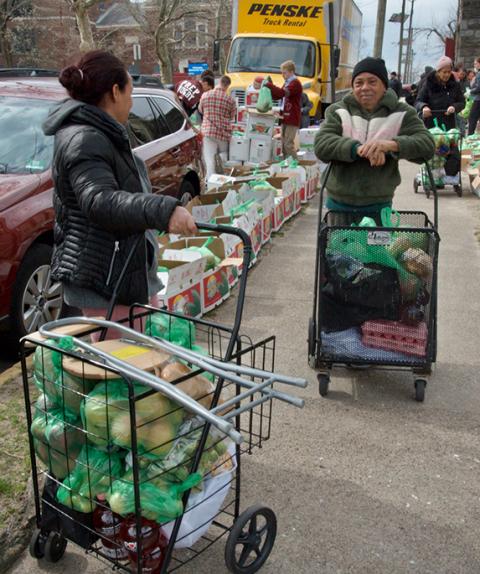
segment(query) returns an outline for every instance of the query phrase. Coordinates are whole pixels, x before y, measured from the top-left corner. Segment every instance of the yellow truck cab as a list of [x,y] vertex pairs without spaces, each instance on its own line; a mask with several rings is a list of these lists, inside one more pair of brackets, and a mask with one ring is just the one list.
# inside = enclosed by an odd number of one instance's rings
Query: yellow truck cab
[[[256,76],[270,76],[274,84],[282,86],[284,81],[280,73],[280,64],[287,60],[293,60],[296,66],[296,74],[313,105],[310,115],[319,120],[326,105],[331,103],[329,24],[328,0],[300,0],[294,4],[255,2],[251,0],[234,0],[232,19],[232,40],[225,70],[232,80],[230,92],[237,100],[239,105],[244,105],[246,91]],[[335,84],[337,100],[350,88],[351,72],[358,59],[361,29],[361,13],[352,0],[332,0],[334,12],[334,42],[339,49],[338,74]]]

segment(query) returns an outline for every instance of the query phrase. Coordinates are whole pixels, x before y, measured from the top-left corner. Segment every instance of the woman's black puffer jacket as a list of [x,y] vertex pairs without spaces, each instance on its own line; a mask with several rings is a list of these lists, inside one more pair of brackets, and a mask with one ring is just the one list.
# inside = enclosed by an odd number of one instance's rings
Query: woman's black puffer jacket
[[436,72],[432,71],[427,77],[423,85],[418,94],[416,107],[419,112],[427,105],[432,111],[432,116],[424,119],[427,129],[434,127],[434,118],[437,118],[440,127],[444,124],[447,130],[452,129],[456,127],[456,119],[455,114],[445,115],[445,112],[449,106],[453,106],[457,115],[465,106],[465,100],[463,92],[460,85],[452,74],[446,84],[441,83],[436,76]]
[[[67,99],[52,110],[43,126],[46,135],[55,135],[52,173],[55,186],[54,197],[55,221],[54,234],[55,246],[52,264],[52,274],[55,280],[95,291],[106,299],[110,299],[120,273],[136,239],[148,229],[167,230],[170,217],[179,203],[175,198],[143,193],[140,177],[131,150],[126,129],[98,107]],[[119,292],[117,302],[123,304],[148,301],[147,267],[147,248],[145,239],[140,241]]]

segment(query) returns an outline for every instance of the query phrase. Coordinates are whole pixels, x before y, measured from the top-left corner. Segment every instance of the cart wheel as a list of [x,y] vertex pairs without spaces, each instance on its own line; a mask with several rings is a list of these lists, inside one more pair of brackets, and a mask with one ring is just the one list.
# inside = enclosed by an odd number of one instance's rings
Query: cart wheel
[[455,185],[453,186],[455,193],[456,193],[458,197],[462,197],[463,192],[462,187],[461,185]]
[[322,397],[325,397],[328,393],[328,391],[330,380],[329,374],[321,373],[316,376],[318,377],[317,378],[319,383],[319,392]]
[[310,318],[308,328],[308,353],[309,363],[310,365],[315,358],[315,330],[316,332],[315,326],[315,322],[313,318]]
[[418,193],[419,186],[419,182],[417,177],[415,177],[414,180],[413,185],[414,193]]
[[273,547],[276,538],[277,522],[274,512],[269,508],[259,505],[250,507],[240,515],[234,523],[227,540],[225,548],[225,562],[229,571],[235,574],[253,574],[261,568],[267,559]]
[[67,540],[63,536],[56,532],[51,531],[48,536],[45,543],[44,552],[45,559],[49,562],[54,563],[58,562],[64,555],[67,544]]
[[45,545],[46,537],[39,528],[35,528],[33,532],[30,540],[29,549],[30,556],[38,560],[42,559],[44,556],[44,549]]
[[419,402],[423,402],[425,398],[425,391],[427,383],[428,382],[424,379],[416,379],[414,383],[415,391],[415,400]]

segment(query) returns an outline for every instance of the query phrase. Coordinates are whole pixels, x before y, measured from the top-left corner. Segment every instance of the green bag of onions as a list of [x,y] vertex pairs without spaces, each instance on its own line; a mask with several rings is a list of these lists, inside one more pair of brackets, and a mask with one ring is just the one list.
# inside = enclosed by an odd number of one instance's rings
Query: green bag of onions
[[195,342],[196,333],[195,328],[195,324],[191,321],[159,312],[148,316],[146,323],[145,333],[150,336],[161,338],[165,340],[186,348],[191,349]]
[[118,452],[105,452],[86,444],[80,452],[75,468],[62,483],[57,492],[57,500],[64,505],[77,511],[86,513],[94,511],[95,506],[95,497],[108,491],[114,482],[123,476],[125,467],[123,454]]
[[[129,404],[129,388],[127,383],[121,380],[112,380],[105,382],[99,383],[86,398],[82,407],[81,414],[84,428],[88,435],[88,440],[100,448],[106,449],[114,446],[129,449],[132,443],[132,423]],[[138,454],[150,458],[157,458],[166,454],[170,448],[178,427],[184,416],[184,411],[162,394],[158,393],[149,394],[144,398],[140,397],[151,389],[137,383],[133,387],[135,399],[135,416],[137,447]]]
[[[160,488],[151,482],[145,482],[143,472],[139,482],[141,514],[146,518],[161,523],[168,522],[180,516],[183,512],[182,494],[196,485],[201,481],[201,475],[197,473],[190,475],[184,482]],[[107,494],[107,499],[112,511],[122,516],[126,516],[135,512],[135,501],[133,475],[131,471],[120,480],[114,482]]]
[[46,395],[41,395],[36,402],[31,430],[35,450],[38,457],[48,468],[51,474],[58,479],[63,479],[74,469],[78,456],[85,443],[85,436],[81,427],[81,421],[70,414],[54,406]]

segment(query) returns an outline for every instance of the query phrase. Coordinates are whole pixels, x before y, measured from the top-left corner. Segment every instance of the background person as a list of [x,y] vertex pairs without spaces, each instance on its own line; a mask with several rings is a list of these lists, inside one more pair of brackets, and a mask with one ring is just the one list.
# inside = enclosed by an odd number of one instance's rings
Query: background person
[[102,51],[94,51],[85,54],[76,65],[69,66],[62,70],[59,81],[66,89],[70,97],[53,108],[43,126],[46,135],[54,135],[54,156],[53,167],[55,223],[54,238],[55,246],[52,263],[52,276],[63,285],[65,302],[69,305],[80,308],[85,316],[104,315],[125,262],[138,238],[142,239],[136,249],[118,294],[118,301],[112,319],[117,320],[128,316],[128,304],[156,302],[156,295],[162,286],[157,276],[157,241],[153,229],[191,235],[197,231],[193,218],[174,198],[152,194],[145,164],[132,153],[125,125],[132,105],[132,81],[123,63],[113,55]]
[[229,76],[222,76],[218,86],[202,95],[199,106],[199,111],[202,116],[202,120],[201,131],[203,135],[203,155],[206,168],[206,175],[207,181],[212,174],[215,173],[215,157],[217,154],[228,152],[232,129],[232,122],[235,118],[236,112],[236,105],[234,100],[231,96],[227,94],[227,90],[231,83]]
[[352,77],[352,91],[339,102],[329,106],[326,111],[326,118],[316,137],[314,147],[317,157],[323,162],[333,162],[327,185],[327,198],[326,207],[330,210],[359,213],[378,213],[384,207],[391,206],[394,192],[401,180],[398,165],[399,158],[422,163],[434,155],[434,141],[413,108],[399,100],[394,91],[388,88],[388,76],[384,61],[378,58],[366,58],[355,65]]
[[289,60],[281,64],[280,69],[285,82],[282,88],[276,86],[270,81],[265,84],[271,90],[273,99],[278,99],[282,98],[281,114],[282,128],[282,145],[284,158],[290,157],[297,158],[295,147],[295,138],[298,132],[301,121],[301,98],[303,90],[302,86],[295,74],[295,65],[293,61]]
[[300,128],[308,128],[310,125],[310,111],[313,106],[312,102],[310,101],[306,92],[302,92],[301,103],[301,121]]
[[203,90],[201,83],[194,79],[187,78],[176,84],[174,90],[181,104],[188,116],[191,116],[197,111]]
[[473,135],[476,131],[477,125],[480,118],[480,56],[474,61],[474,68],[476,73],[475,78],[472,83],[472,86],[470,90],[470,97],[473,98],[473,104],[470,112],[468,124],[468,135]]
[[452,60],[446,56],[442,56],[437,63],[436,69],[428,74],[421,90],[419,90],[416,107],[423,117],[426,127],[430,129],[435,126],[434,119],[436,118],[440,126],[445,125],[447,130],[452,129],[457,127],[456,116],[465,106],[465,99],[460,84],[456,81],[452,71],[453,69]]
[[402,84],[398,77],[396,72],[391,72],[389,81],[388,86],[391,89],[396,93],[397,97],[400,97],[402,92]]

